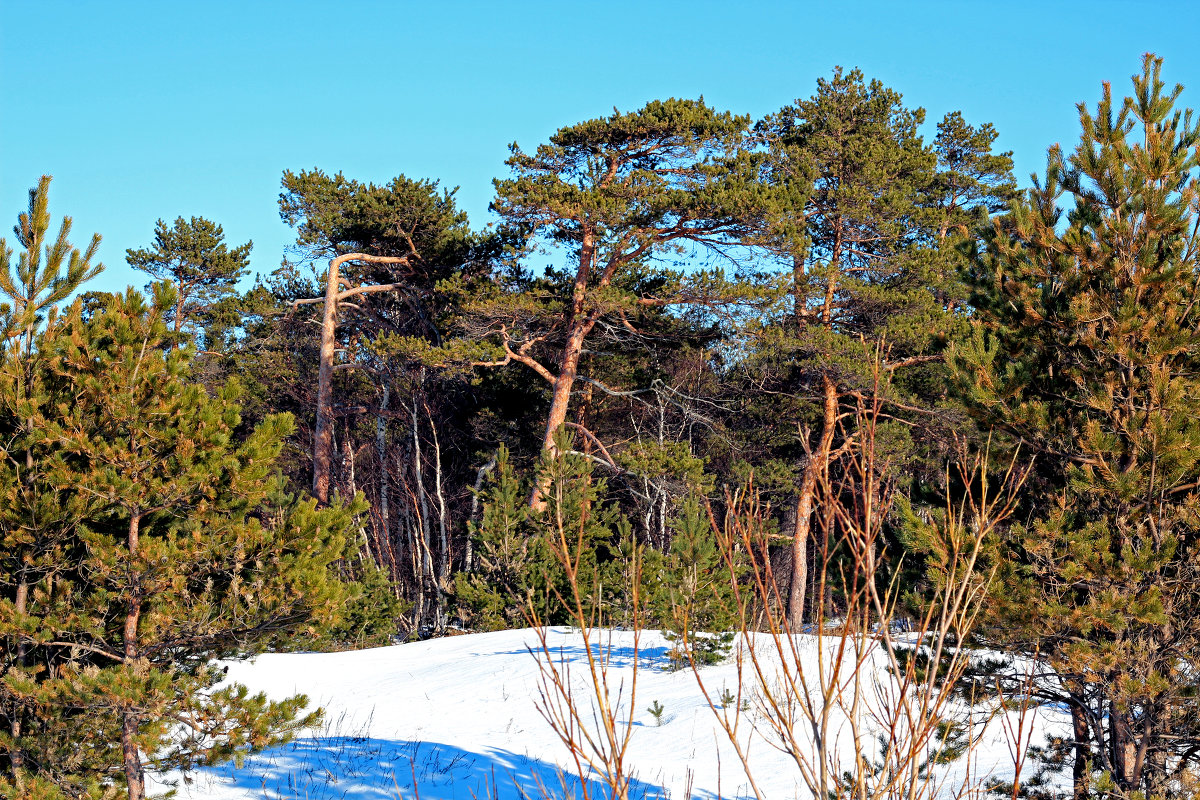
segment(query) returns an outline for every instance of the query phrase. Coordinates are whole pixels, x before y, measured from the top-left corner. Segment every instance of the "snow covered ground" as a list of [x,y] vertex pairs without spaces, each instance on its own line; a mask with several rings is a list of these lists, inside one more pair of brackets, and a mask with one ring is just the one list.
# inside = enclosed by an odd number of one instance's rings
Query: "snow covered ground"
[[[540,669],[527,648],[538,644],[532,629],[457,636],[390,647],[342,653],[271,654],[230,665],[229,678],[277,699],[301,692],[326,710],[326,725],[287,745],[247,758],[240,769],[231,764],[198,771],[179,785],[179,797],[219,800],[302,798],[309,800],[394,800],[399,797],[426,800],[512,800],[539,796],[539,785],[560,791],[563,772],[579,788],[570,754],[537,709]],[[657,632],[642,633],[630,761],[637,779],[630,797],[688,799],[753,797],[746,774],[690,670],[668,671],[668,644]],[[794,761],[754,730],[754,710],[739,712],[756,784],[765,799],[807,797]],[[990,723],[970,764],[960,762],[947,767],[943,794],[954,794],[971,768],[972,782],[987,776],[1010,780],[1014,767],[1001,724]],[[581,702],[589,699],[583,639],[577,631],[556,627],[547,634],[558,659],[572,667]],[[632,632],[604,632],[602,640],[611,646],[613,688],[623,681],[622,704],[628,710],[633,659]],[[737,690],[737,666],[731,662],[701,669],[701,676],[716,704],[723,689]],[[1064,714],[1040,708],[1033,722],[1035,743],[1066,728]],[[802,636],[807,651],[816,665],[816,639]],[[647,710],[655,702],[664,709],[659,721]],[[177,776],[167,775],[156,781],[161,792]]]

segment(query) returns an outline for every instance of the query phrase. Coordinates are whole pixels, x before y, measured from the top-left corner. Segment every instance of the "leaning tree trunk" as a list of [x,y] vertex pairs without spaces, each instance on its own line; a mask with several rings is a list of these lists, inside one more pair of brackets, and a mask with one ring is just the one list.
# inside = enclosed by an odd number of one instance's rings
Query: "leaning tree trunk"
[[[543,452],[557,456],[556,435],[566,421],[571,395],[586,337],[591,331],[600,315],[597,311],[585,315],[588,287],[595,255],[595,231],[590,228],[583,233],[579,253],[579,264],[573,288],[572,304],[566,311],[568,318],[565,341],[559,364],[559,372],[553,384],[552,400],[543,441]],[[543,479],[535,482],[530,500],[530,507],[539,511],[545,508],[544,496],[549,484]]]
[[805,467],[798,496],[792,551],[793,571],[789,593],[787,613],[789,624],[794,633],[802,627],[805,610],[808,572],[808,547],[811,534],[811,522],[819,479],[823,476],[827,477],[834,433],[837,425],[838,395],[835,383],[827,375],[822,377],[823,401],[823,416],[821,433],[817,448],[811,455]]
[[591,326],[580,322],[571,325],[560,364],[560,370],[553,387],[551,408],[548,414],[543,443],[543,451],[556,453],[555,436],[566,420],[573,387],[583,349],[584,339]]

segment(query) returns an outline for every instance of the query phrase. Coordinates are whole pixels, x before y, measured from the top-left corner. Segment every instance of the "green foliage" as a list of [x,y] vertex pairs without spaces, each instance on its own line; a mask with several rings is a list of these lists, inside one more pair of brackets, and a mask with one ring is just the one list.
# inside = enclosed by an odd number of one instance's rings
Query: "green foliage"
[[[47,328],[28,355],[6,351],[0,367],[0,426],[11,432],[0,451],[0,468],[15,476],[0,508],[5,546],[0,582],[0,656],[5,664],[0,689],[8,729],[0,740],[0,757],[26,788],[39,776],[70,794],[91,792],[98,782],[136,787],[145,766],[188,769],[283,741],[318,716],[303,713],[303,696],[274,703],[234,685],[217,686],[224,674],[212,659],[243,658],[305,634],[314,639],[335,626],[357,591],[336,578],[358,506],[317,509],[312,501],[288,495],[273,464],[293,424],[287,416],[270,416],[237,442],[239,386],[231,381],[212,396],[188,379],[192,349],[172,347],[166,319],[177,298],[169,284],[158,284],[150,303],[135,292],[98,297],[87,315],[80,301]],[[42,518],[28,512],[53,511]]]
[[[166,315],[175,331],[201,331],[204,347],[211,349],[218,346],[227,331],[238,326],[236,285],[249,271],[249,256],[253,243],[249,242],[231,249],[225,244],[223,227],[202,217],[191,217],[189,221],[179,216],[169,228],[163,219],[156,220],[153,245],[148,248],[126,250],[126,259],[130,266],[148,274],[156,281],[169,281],[176,291],[176,304]],[[146,287],[147,292],[152,291],[153,282]]]
[[[840,391],[872,391],[875,376],[871,366],[879,359],[907,364],[911,373],[932,362],[955,323],[946,301],[963,293],[948,283],[947,255],[936,245],[938,225],[959,226],[996,201],[993,184],[1012,179],[1003,169],[1005,156],[992,156],[989,149],[995,133],[987,125],[977,131],[951,115],[940,127],[944,134],[932,148],[918,134],[925,111],[904,106],[901,95],[875,79],[867,83],[859,69],[845,72],[838,68],[830,79],[820,79],[814,96],[798,100],[757,124],[768,145],[772,180],[787,185],[798,204],[776,247],[792,262],[790,313],[778,328],[763,333],[750,367],[778,374],[788,389],[803,394],[827,376]],[[919,383],[889,385],[896,402],[912,403]],[[814,409],[801,406],[788,419],[811,416]]]
[[989,122],[977,127],[967,124],[960,111],[947,114],[937,126],[938,132],[933,145],[940,167],[927,193],[937,212],[938,233],[943,237],[952,231],[962,238],[972,238],[976,229],[988,223],[990,213],[1005,211],[1017,194],[1016,184],[1012,174],[1012,152],[992,153],[992,147],[998,134]]
[[674,486],[685,488],[692,487],[702,490],[711,488],[712,478],[705,474],[705,459],[694,455],[687,442],[665,441],[639,441],[633,443],[617,457],[617,463],[629,472],[659,482],[668,482]]
[[[1081,109],[1082,141],[1070,155],[1055,148],[1033,190],[1017,194],[1010,153],[995,153],[996,130],[947,113],[930,143],[920,137],[925,112],[859,71],[836,69],[813,93],[759,122],[677,98],[563,127],[531,152],[513,145],[493,206],[503,226],[479,235],[438,182],[398,177],[380,186],[316,170],[284,173],[279,207],[297,242],[271,283],[234,298],[251,246],[227,247],[221,227],[200,217],[156,222],[152,246],[127,251],[128,263],[158,279],[151,298],[88,293],[63,317],[56,308],[94,273],[98,236],[83,251],[70,246],[68,218],[52,238],[43,176],[16,228],[19,256],[0,241],[0,692],[0,795],[26,798],[101,797],[123,786],[122,738],[161,768],[233,758],[286,737],[307,721],[302,697],[276,703],[224,684],[213,659],[246,657],[269,647],[335,647],[385,642],[412,596],[418,625],[443,617],[450,576],[461,617],[478,630],[573,621],[664,628],[675,666],[719,662],[733,639],[732,591],[740,573],[720,556],[706,499],[717,481],[752,482],[782,512],[763,525],[794,530],[799,558],[827,554],[830,577],[844,556],[834,516],[821,517],[860,477],[846,472],[864,407],[880,404],[872,439],[879,478],[899,491],[884,530],[911,559],[881,564],[876,579],[892,585],[896,569],[910,569],[912,606],[949,583],[956,554],[928,500],[971,492],[941,471],[952,442],[972,436],[963,405],[1003,448],[1035,456],[1020,518],[984,553],[1000,587],[986,608],[988,643],[1050,664],[1038,696],[1064,702],[1088,732],[1083,743],[1052,742],[1047,755],[1092,774],[1091,790],[1128,797],[1180,787],[1200,752],[1200,636],[1190,615],[1200,601],[1200,291],[1199,128],[1149,58],[1130,98]],[[306,484],[305,431],[279,410],[310,416],[317,305],[290,305],[318,293],[324,259],[350,252],[406,257],[402,265],[346,264],[349,285],[396,284],[340,308],[336,401],[345,504],[325,509],[290,493],[276,465]],[[1022,685],[1010,658],[977,658],[961,682],[964,692],[1015,694]],[[779,278],[704,261],[747,249],[786,265]],[[917,648],[898,656],[919,683],[944,681],[945,666]],[[416,564],[402,589],[370,557],[381,543],[410,547],[388,565]],[[475,520],[460,524],[485,471],[470,459],[501,444]],[[964,729],[944,719],[935,737],[943,760],[961,753]],[[198,362],[182,332],[224,355]],[[550,418],[550,440],[530,433],[537,417]],[[1139,768],[1120,757],[1127,745],[1146,754]],[[838,590],[796,601],[838,604]],[[516,362],[529,373],[476,372]]]
[[518,478],[506,448],[500,448],[490,484],[483,494],[482,519],[473,527],[474,570],[456,575],[456,595],[471,626],[491,631],[528,624],[531,612],[551,625],[569,622],[568,609],[578,600],[588,617],[600,624],[620,626],[659,624],[668,629],[667,638],[676,643],[670,657],[677,668],[690,663],[713,664],[725,657],[733,639],[732,575],[718,548],[707,511],[697,493],[687,496],[672,519],[673,540],[665,555],[635,540],[630,523],[613,506],[605,503],[606,483],[592,474],[591,462],[572,452],[570,438],[559,435],[559,454],[544,454],[534,477],[545,484],[547,508],[534,512],[527,503],[531,481]]
[[[29,776],[23,742],[47,705],[26,673],[35,668],[37,653],[28,640],[41,630],[72,619],[70,582],[62,580],[81,549],[74,535],[66,496],[47,482],[43,463],[49,450],[36,422],[37,410],[45,405],[74,403],[74,398],[54,388],[44,358],[35,345],[44,322],[55,319],[58,304],[101,268],[90,263],[100,241],[97,235],[83,254],[69,243],[70,219],[64,217],[55,243],[45,244],[50,225],[48,206],[49,176],[44,176],[30,194],[29,212],[21,214],[15,230],[23,250],[14,269],[10,264],[12,250],[0,239],[6,267],[0,275],[0,290],[8,300],[0,305],[4,333],[0,343],[0,511],[0,671],[12,680],[0,680],[0,766],[14,780],[14,794],[54,796],[49,783]],[[32,732],[48,743],[47,750],[62,758],[80,762],[83,757],[73,740],[70,724],[59,721]]]
[[299,171],[285,170],[279,200],[280,214],[283,221],[297,229],[297,249],[309,259],[329,258],[348,251],[380,255],[403,255],[415,250],[424,262],[452,264],[459,260],[456,256],[469,241],[466,215],[455,206],[453,191],[440,190],[437,181],[415,180],[399,175],[383,186],[353,180],[340,173],[331,176],[319,169]]
[[[518,478],[506,448],[501,447],[490,484],[483,494],[483,517],[472,529],[475,562],[473,570],[456,575],[456,592],[465,615],[472,626],[490,631],[529,624],[532,615],[546,624],[570,624],[569,612],[577,603],[596,625],[631,625],[644,616],[653,584],[658,580],[660,557],[634,539],[631,525],[614,504],[607,503],[607,482],[594,476],[590,462],[572,450],[570,438],[560,433],[557,453],[543,453],[531,479]],[[533,511],[527,502],[534,479],[546,487],[546,508]]]
[[549,568],[542,545],[535,536],[530,522],[526,501],[528,488],[514,471],[507,448],[502,445],[497,455],[491,481],[482,498],[482,519],[470,526],[475,563],[472,572],[461,572],[456,575],[456,593],[471,626],[483,630],[498,630],[520,626],[542,574]]
[[[571,386],[579,379],[639,392],[657,377],[645,366],[657,359],[647,352],[662,352],[683,342],[714,338],[716,321],[736,322],[746,310],[769,302],[774,293],[752,276],[729,277],[721,267],[678,269],[674,263],[691,251],[706,250],[718,258],[753,240],[773,191],[758,179],[762,158],[749,147],[749,119],[714,110],[699,100],[653,101],[642,108],[564,127],[529,154],[514,144],[508,163],[514,176],[496,182],[495,210],[521,247],[512,255],[523,256],[545,249],[563,254],[566,266],[554,266],[537,278],[506,259],[495,272],[496,290],[482,293],[465,306],[460,338],[479,344],[477,366],[520,364],[554,386],[544,442],[547,449],[572,400]],[[622,355],[621,360],[595,360],[601,345]],[[469,350],[461,348],[451,355],[462,359]]]
[[[743,150],[750,119],[714,110],[700,101],[671,99],[651,102],[641,109],[564,127],[529,155],[513,144],[508,162],[516,177],[496,182],[496,211],[510,223],[531,231],[544,230],[555,242],[578,243],[589,225],[612,234],[611,245],[627,264],[642,260],[636,249],[650,250],[676,239],[735,234],[754,218],[755,204],[746,200],[766,193],[757,175],[757,161]],[[670,233],[655,243],[644,238],[653,229]]]
[[647,708],[647,712],[654,718],[656,726],[661,726],[665,709],[657,700],[653,700],[651,705]]
[[279,204],[281,218],[298,232],[291,254],[299,259],[287,259],[275,275],[276,293],[288,299],[317,295],[322,292],[298,270],[305,263],[321,274],[325,260],[349,252],[408,258],[404,264],[345,263],[341,276],[355,285],[402,283],[405,291],[395,295],[375,295],[372,307],[389,322],[386,332],[433,341],[440,340],[459,293],[474,294],[481,267],[501,245],[501,238],[492,234],[477,236],[470,231],[466,214],[455,205],[454,191],[441,190],[437,181],[410,179],[401,174],[382,186],[316,170],[284,171]]
[[[1031,482],[1029,524],[1014,528],[1005,539],[990,634],[999,644],[1037,652],[1062,677],[1054,692],[1087,718],[1092,742],[1087,758],[1112,774],[1122,793],[1165,787],[1167,762],[1179,758],[1184,769],[1196,756],[1188,747],[1195,730],[1196,669],[1200,641],[1192,618],[1200,596],[1200,389],[1195,330],[1200,325],[1199,250],[1196,231],[1200,128],[1174,105],[1182,87],[1168,91],[1160,78],[1160,60],[1148,56],[1130,97],[1117,102],[1107,84],[1094,112],[1080,105],[1081,140],[1071,155],[1051,148],[1044,177],[997,222],[971,267],[978,321],[974,337],[953,350],[953,363],[964,394],[981,420],[1025,442],[1037,455],[1038,472]],[[1126,744],[1160,754],[1139,767],[1124,758]]]
[[684,500],[672,522],[674,536],[659,573],[650,605],[664,625],[664,637],[675,645],[668,655],[675,668],[682,668],[693,662],[699,665],[712,665],[724,659],[732,645],[736,620],[733,598],[734,576],[717,544],[712,522],[699,497],[693,493]]
[[[877,403],[883,420],[872,436],[879,477],[925,501],[920,493],[940,484],[950,442],[964,431],[965,415],[946,391],[945,347],[965,330],[962,308],[967,292],[958,273],[961,242],[976,236],[974,225],[1012,194],[1011,158],[990,152],[996,135],[991,126],[971,127],[958,113],[946,116],[933,143],[925,142],[920,133],[925,111],[907,106],[899,93],[855,70],[838,70],[817,82],[816,92],[763,119],[756,127],[768,151],[764,178],[777,187],[788,213],[770,220],[763,239],[787,268],[788,303],[774,306],[747,340],[746,354],[733,362],[731,401],[738,409],[730,420],[759,489],[781,513],[781,525],[793,538],[793,576],[800,581],[817,573],[817,551],[834,554],[831,574],[836,574],[837,532],[820,510],[844,482],[846,451],[863,433],[856,427],[865,409]],[[796,627],[820,613],[814,604],[837,603],[837,580],[821,598],[815,585],[786,587],[788,613]],[[886,583],[902,562],[884,559],[879,578]]]
[[22,347],[26,355],[31,351],[34,332],[48,311],[65,299],[83,283],[96,275],[103,269],[102,265],[91,263],[100,244],[100,236],[95,234],[86,250],[81,251],[71,245],[69,239],[72,222],[70,217],[63,217],[56,240],[51,244],[46,239],[50,225],[48,202],[49,175],[43,175],[35,188],[29,190],[29,210],[20,214],[14,232],[17,242],[23,249],[14,265],[11,261],[13,251],[5,239],[0,238],[0,250],[4,263],[0,273],[0,290],[7,299],[0,306],[0,347],[8,348],[13,337],[23,336]]
[[[392,644],[398,629],[398,620],[411,609],[412,604],[397,596],[397,588],[386,570],[379,567],[364,544],[351,548],[354,552],[343,559],[338,570],[339,578],[352,588],[338,621],[318,633],[319,639],[301,637],[295,643],[303,649],[357,649]],[[368,505],[360,492],[350,509],[360,523],[368,510]]]

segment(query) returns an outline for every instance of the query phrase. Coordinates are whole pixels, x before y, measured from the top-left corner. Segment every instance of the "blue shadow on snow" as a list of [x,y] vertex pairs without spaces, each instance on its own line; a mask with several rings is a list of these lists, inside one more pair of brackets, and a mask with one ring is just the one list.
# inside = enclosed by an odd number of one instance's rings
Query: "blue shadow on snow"
[[[634,664],[635,651],[633,647],[623,646],[608,646],[601,642],[592,644],[593,655],[605,661],[613,668],[632,668]],[[656,647],[639,647],[636,652],[638,667],[665,667],[669,662],[667,655],[669,648],[664,646]],[[586,665],[586,649],[581,645],[552,645],[548,650],[557,663],[578,662]],[[529,650],[515,650],[496,653],[489,653],[489,655],[506,655],[529,654]],[[541,653],[540,649],[535,648],[533,652],[535,656]]]
[[[332,736],[301,739],[248,757],[239,769],[233,763],[197,770],[186,785],[180,785],[179,799],[203,797],[216,786],[235,787],[263,800],[416,800],[519,800],[543,797],[542,786],[549,798],[584,798],[580,778],[548,762],[495,747],[476,753],[446,744],[373,738],[365,736]],[[670,793],[661,786],[634,780],[629,795],[632,800],[667,800]],[[586,780],[588,798],[607,797],[603,782],[593,777]]]

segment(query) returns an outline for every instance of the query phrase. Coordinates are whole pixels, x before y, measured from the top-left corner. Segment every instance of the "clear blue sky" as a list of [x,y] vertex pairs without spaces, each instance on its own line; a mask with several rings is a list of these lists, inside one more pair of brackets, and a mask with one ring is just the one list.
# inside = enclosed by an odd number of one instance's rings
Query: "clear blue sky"
[[76,243],[100,231],[106,273],[96,288],[114,289],[145,280],[125,265],[124,250],[149,244],[155,219],[200,214],[222,224],[232,244],[254,239],[253,269],[266,274],[276,267],[292,232],[278,219],[277,198],[282,170],[316,167],[379,183],[399,173],[459,186],[459,200],[477,226],[487,223],[492,178],[503,174],[508,143],[533,147],[561,126],[660,98],[704,96],[712,105],[757,117],[814,91],[815,81],[837,65],[862,68],[927,110],[931,125],[949,110],[962,110],[970,123],[994,122],[1002,149],[1013,149],[1021,179],[1041,166],[1047,145],[1077,139],[1075,102],[1095,102],[1105,78],[1123,95],[1146,50],[1165,56],[1164,78],[1194,87],[1183,100],[1200,107],[1200,3],[1192,2],[759,2],[280,2],[76,2],[11,0],[0,16],[0,228],[7,233],[40,173],[54,174],[50,211],[74,216]]

